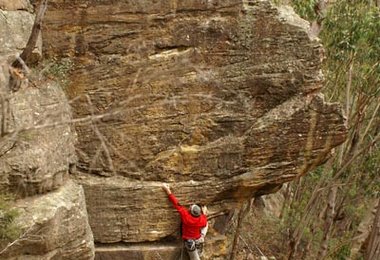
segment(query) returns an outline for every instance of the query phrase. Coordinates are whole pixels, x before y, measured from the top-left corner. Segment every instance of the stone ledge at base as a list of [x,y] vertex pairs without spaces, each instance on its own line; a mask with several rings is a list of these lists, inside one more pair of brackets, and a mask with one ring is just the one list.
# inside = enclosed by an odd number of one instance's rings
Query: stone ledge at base
[[[179,240],[175,242],[139,243],[132,243],[98,244],[95,249],[95,260],[122,260],[126,259],[131,260],[157,260],[161,259],[170,260],[174,260],[181,259],[182,244]],[[227,253],[227,237],[219,235],[210,238],[205,242],[204,255],[205,259],[224,259]],[[183,260],[189,259],[185,251],[183,253]]]

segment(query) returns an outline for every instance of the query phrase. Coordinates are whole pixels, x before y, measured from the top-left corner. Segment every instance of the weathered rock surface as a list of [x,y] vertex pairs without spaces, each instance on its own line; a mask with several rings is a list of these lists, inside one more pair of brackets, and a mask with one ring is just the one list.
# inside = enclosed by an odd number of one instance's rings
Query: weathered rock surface
[[[0,116],[2,124],[1,130],[0,163],[0,187],[13,193],[20,197],[42,194],[55,189],[62,185],[67,177],[70,164],[76,162],[74,143],[76,139],[75,133],[70,129],[71,110],[64,92],[58,84],[49,81],[39,82],[37,77],[35,77],[36,82],[30,83],[24,72],[13,70],[14,80],[18,81],[19,91],[11,92],[9,88],[10,76],[8,63],[13,61],[26,45],[34,22],[34,15],[26,11],[6,11],[0,10],[0,81],[1,103],[2,112]],[[1,1],[2,6],[14,7],[20,3],[20,6],[12,9],[21,9],[21,1]]]
[[[43,260],[58,259],[94,259],[94,245],[92,232],[89,225],[84,195],[82,187],[68,180],[69,168],[76,160],[74,146],[76,138],[75,133],[70,129],[71,115],[70,107],[61,87],[53,82],[46,82],[37,88],[28,84],[28,80],[23,80],[20,89],[16,92],[7,91],[6,86],[1,86],[2,101],[1,105],[3,113],[1,117],[2,129],[0,163],[0,190],[12,192],[17,197],[24,197],[16,202],[15,208],[19,209],[20,214],[16,220],[16,226],[22,229],[22,235],[14,242],[5,248],[0,248],[0,259],[29,259]],[[7,74],[3,72],[3,79],[8,79]],[[1,72],[7,67],[3,66]],[[2,83],[7,81],[2,79]]]
[[[94,245],[92,232],[89,225],[84,195],[82,187],[67,179],[70,168],[76,161],[74,144],[76,140],[75,132],[70,128],[72,119],[70,106],[62,89],[57,83],[42,78],[36,71],[32,76],[26,72],[8,67],[25,46],[31,31],[34,16],[25,11],[5,11],[1,9],[14,10],[25,9],[21,6],[25,1],[0,1],[0,112],[0,193],[5,191],[12,192],[18,199],[14,206],[20,213],[16,220],[16,226],[20,228],[22,232],[19,238],[6,246],[1,242],[0,259],[18,260],[23,259],[33,260],[68,259],[94,259]],[[9,86],[15,83],[18,87],[12,91]]]
[[0,118],[6,122],[5,136],[2,139],[1,155],[0,160],[0,186],[4,189],[9,190],[19,197],[31,196],[37,194],[42,194],[60,187],[64,183],[68,176],[70,164],[74,164],[76,160],[74,144],[76,140],[75,133],[70,129],[71,114],[71,110],[64,93],[60,86],[53,82],[48,82],[39,86],[39,88],[29,86],[26,79],[18,92],[12,93],[4,91],[8,96],[8,102],[2,103],[6,108],[7,113]]
[[[31,9],[29,1],[9,0],[0,0],[0,60],[4,60],[13,61],[18,54],[24,49],[29,38],[34,21],[34,15],[30,13]],[[36,48],[33,52],[32,60],[37,60],[41,57],[42,43],[41,36],[36,47]]]
[[[74,143],[77,137],[70,127],[71,121],[71,109],[64,92],[59,85],[48,80],[40,80],[42,73],[34,72],[33,82],[30,82],[30,72],[10,68],[9,63],[14,61],[16,56],[22,51],[26,44],[30,35],[34,20],[34,15],[23,9],[30,5],[29,1],[8,1],[1,0],[0,5],[0,99],[1,112],[0,119],[1,123],[0,154],[0,189],[13,192],[17,197],[22,197],[45,193],[55,189],[62,185],[67,177],[70,165],[76,161]],[[10,86],[14,82],[17,86],[17,92],[11,91]]]
[[90,221],[96,241],[107,243],[122,241],[130,242],[153,241],[171,237],[178,227],[178,219],[159,187],[161,182],[173,182],[174,191],[184,204],[195,201],[209,205],[212,213],[222,211],[238,201],[254,195],[268,193],[283,183],[307,172],[325,161],[332,148],[344,142],[346,130],[343,117],[337,105],[325,103],[319,92],[323,83],[321,69],[322,48],[317,39],[309,39],[307,23],[286,8],[276,8],[267,0],[240,0],[208,1],[192,0],[168,1],[158,0],[130,1],[73,1],[51,0],[45,23],[44,42],[48,56],[71,57],[77,62],[67,92],[71,98],[78,98],[73,104],[76,117],[93,116],[92,124],[77,126],[79,141],[79,168],[88,174],[78,174],[78,181],[84,185]]
[[29,10],[31,9],[31,5],[29,1],[27,0],[0,0],[0,9],[5,10],[11,11],[22,10]]
[[25,46],[28,40],[34,20],[34,16],[30,13],[26,11],[5,11],[0,9],[0,58],[3,59],[15,54],[21,52]]
[[83,190],[80,186],[71,181],[69,181],[57,191],[41,196],[31,197],[18,201],[15,207],[19,209],[20,215],[16,220],[19,227],[23,230],[22,235],[18,241],[4,249],[0,249],[0,259],[14,260],[19,259],[37,260],[64,259],[68,260],[79,259],[86,260],[94,258],[94,247],[92,233],[89,226]]

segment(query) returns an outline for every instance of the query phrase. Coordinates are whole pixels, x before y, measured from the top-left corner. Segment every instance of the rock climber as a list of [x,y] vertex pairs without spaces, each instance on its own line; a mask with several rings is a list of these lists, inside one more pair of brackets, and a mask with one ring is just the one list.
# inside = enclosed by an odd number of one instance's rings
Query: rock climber
[[177,199],[171,191],[169,184],[163,184],[162,188],[167,194],[169,199],[179,213],[181,218],[182,226],[182,238],[184,241],[184,245],[186,249],[191,260],[200,260],[200,254],[201,256],[205,236],[207,232],[208,228],[208,224],[206,215],[207,213],[207,208],[203,206],[203,208],[196,204],[191,205],[188,209],[180,205]]

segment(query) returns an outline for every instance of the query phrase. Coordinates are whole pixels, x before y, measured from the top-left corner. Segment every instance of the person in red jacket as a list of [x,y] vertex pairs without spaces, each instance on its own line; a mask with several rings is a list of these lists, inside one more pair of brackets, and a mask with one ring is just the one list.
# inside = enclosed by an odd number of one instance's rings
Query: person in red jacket
[[207,232],[208,226],[207,218],[204,211],[200,206],[195,204],[191,205],[188,209],[180,205],[177,199],[171,191],[169,184],[164,184],[162,187],[167,194],[169,199],[179,213],[181,218],[182,226],[182,238],[188,253],[191,260],[200,260],[200,251],[201,251],[205,236]]

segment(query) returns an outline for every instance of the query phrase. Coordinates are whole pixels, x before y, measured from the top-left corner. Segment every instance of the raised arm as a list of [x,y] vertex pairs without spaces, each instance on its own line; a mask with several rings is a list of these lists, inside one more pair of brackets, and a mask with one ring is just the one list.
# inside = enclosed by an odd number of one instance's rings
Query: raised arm
[[186,212],[186,209],[179,204],[178,200],[171,191],[170,186],[168,184],[164,183],[162,186],[162,188],[166,193],[167,194],[169,199],[178,212],[180,212],[180,213],[185,210]]

